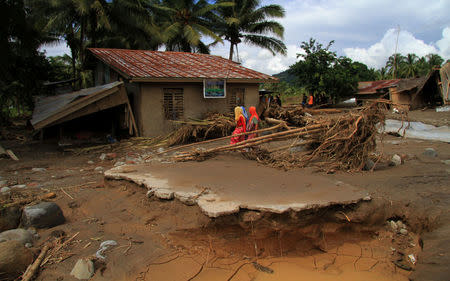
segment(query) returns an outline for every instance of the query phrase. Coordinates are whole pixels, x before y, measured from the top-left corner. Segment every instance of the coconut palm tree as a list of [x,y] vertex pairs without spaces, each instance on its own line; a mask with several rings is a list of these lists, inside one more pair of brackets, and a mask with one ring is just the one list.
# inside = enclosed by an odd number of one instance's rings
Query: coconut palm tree
[[165,45],[167,50],[174,51],[194,52],[209,53],[209,46],[203,41],[204,37],[209,37],[214,42],[222,42],[221,37],[215,33],[214,28],[215,9],[222,7],[227,7],[234,4],[230,2],[223,2],[212,4],[205,0],[161,0],[152,5],[158,25],[162,26],[162,32],[165,36]]
[[[221,20],[217,23],[222,36],[230,43],[229,59],[232,60],[235,52],[239,43],[243,42],[269,50],[274,55],[277,53],[286,54],[286,47],[281,39],[283,39],[284,29],[280,23],[268,19],[273,18],[280,18],[284,17],[285,13],[284,9],[279,5],[271,4],[273,5],[261,6],[261,0],[232,0],[236,5],[229,7],[220,7],[218,10]],[[268,37],[266,34],[274,35]]]
[[402,77],[407,78],[413,77],[417,76],[419,70],[418,67],[418,61],[419,59],[417,55],[415,54],[409,53],[405,58],[404,62],[401,69]]
[[391,78],[392,79],[398,78],[399,69],[400,69],[403,64],[405,60],[405,58],[403,55],[399,54],[394,54],[389,57],[387,62],[386,63],[386,67]]

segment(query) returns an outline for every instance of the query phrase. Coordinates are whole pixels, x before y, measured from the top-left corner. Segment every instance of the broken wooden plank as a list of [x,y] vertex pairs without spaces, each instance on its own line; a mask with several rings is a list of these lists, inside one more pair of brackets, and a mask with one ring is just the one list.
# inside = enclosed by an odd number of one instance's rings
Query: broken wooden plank
[[19,161],[19,158],[14,154],[12,150],[7,149],[6,152],[10,157],[12,159],[16,161]]

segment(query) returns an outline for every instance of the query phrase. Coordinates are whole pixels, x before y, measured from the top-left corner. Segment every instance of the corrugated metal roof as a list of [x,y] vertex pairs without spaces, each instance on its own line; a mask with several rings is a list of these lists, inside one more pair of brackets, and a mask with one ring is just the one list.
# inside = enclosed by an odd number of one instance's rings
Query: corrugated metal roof
[[115,82],[95,87],[88,88],[78,91],[66,94],[44,97],[38,97],[36,100],[32,118],[30,122],[34,126],[38,123],[66,109],[69,104],[80,98],[98,93],[100,93],[118,86],[124,83],[122,82]]
[[269,75],[258,72],[245,67],[237,63],[221,57],[212,55],[180,52],[136,50],[95,48],[88,49],[98,58],[116,70],[120,72],[129,78],[172,78],[177,79],[181,78],[234,79],[264,80],[276,82],[278,79]]
[[378,90],[386,88],[395,87],[401,79],[394,79],[392,80],[387,80],[371,81],[359,82],[358,85],[358,94],[372,94],[377,93],[377,89]]

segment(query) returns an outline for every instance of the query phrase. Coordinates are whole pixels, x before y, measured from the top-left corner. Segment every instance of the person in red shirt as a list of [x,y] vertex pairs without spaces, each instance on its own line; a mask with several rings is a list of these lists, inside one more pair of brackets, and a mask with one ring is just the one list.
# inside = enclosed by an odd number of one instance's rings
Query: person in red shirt
[[241,107],[237,106],[234,111],[235,111],[235,117],[236,127],[234,131],[233,132],[231,139],[230,144],[235,144],[245,140],[245,135],[238,136],[234,136],[245,132],[246,132],[246,123],[245,118],[243,115],[243,111]]
[[[260,120],[258,115],[254,106],[251,106],[249,109],[250,117],[246,128],[247,132],[255,131],[258,130],[259,120]],[[253,133],[248,135],[247,139],[251,139],[257,137],[257,133]]]

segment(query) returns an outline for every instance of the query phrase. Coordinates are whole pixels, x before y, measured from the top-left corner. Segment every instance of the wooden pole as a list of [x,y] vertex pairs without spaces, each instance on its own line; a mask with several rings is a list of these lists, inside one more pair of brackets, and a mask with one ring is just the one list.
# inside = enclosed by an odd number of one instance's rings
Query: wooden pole
[[32,280],[32,279],[39,267],[43,259],[50,247],[50,245],[48,242],[42,249],[39,255],[36,259],[26,270],[22,277],[22,281],[28,281]]
[[[193,146],[209,143],[223,140],[228,139],[232,137],[245,135],[257,133],[274,130],[285,126],[286,124],[287,123],[283,123],[275,126],[263,129],[237,134],[233,136],[227,136],[219,138],[204,141],[200,142],[193,143],[180,146],[169,149],[162,152],[156,153],[156,155],[164,154],[173,151]],[[151,155],[146,158],[146,160],[152,157],[152,155]]]

